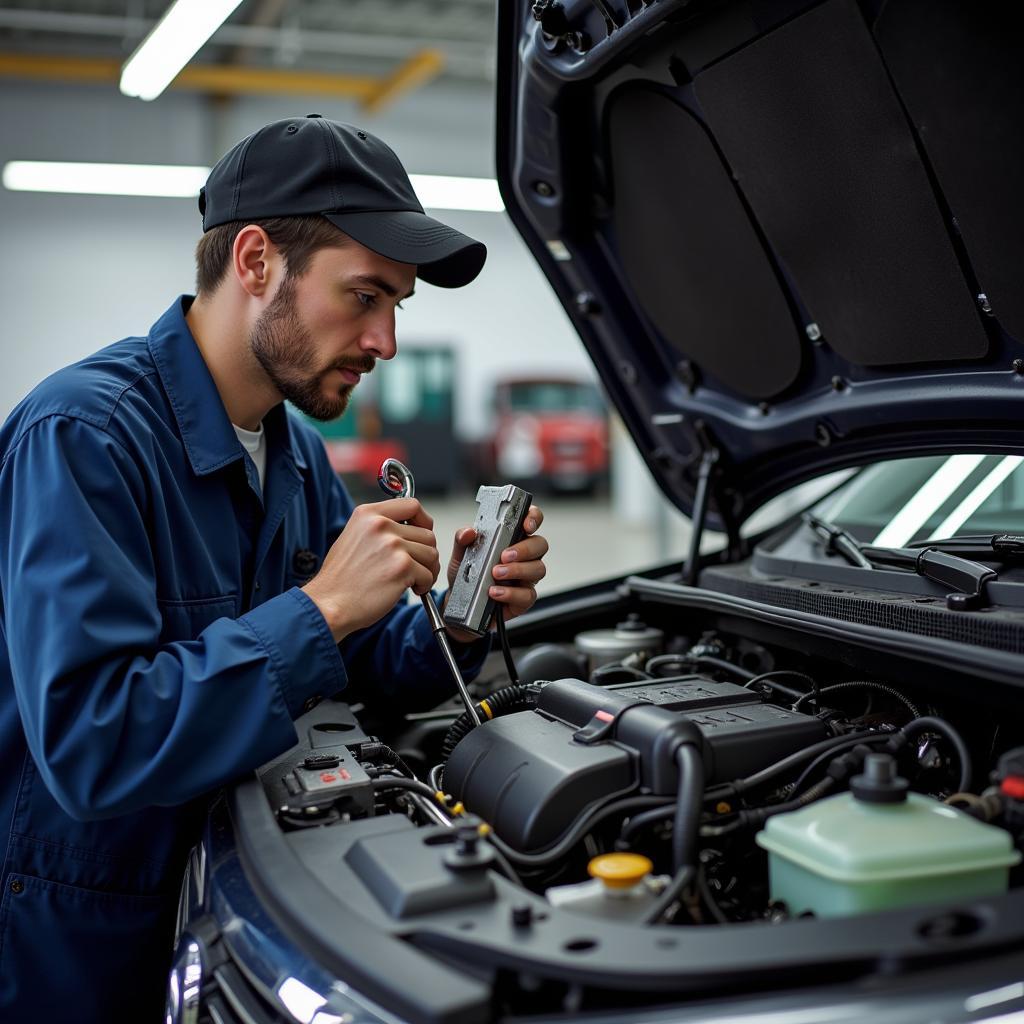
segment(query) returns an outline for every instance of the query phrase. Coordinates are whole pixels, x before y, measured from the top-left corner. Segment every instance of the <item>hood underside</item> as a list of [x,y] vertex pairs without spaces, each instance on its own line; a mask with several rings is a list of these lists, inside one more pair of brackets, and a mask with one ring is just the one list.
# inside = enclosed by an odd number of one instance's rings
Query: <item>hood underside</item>
[[959,0],[827,0],[823,3],[654,0],[513,0],[500,6],[497,172],[509,213],[571,317],[606,387],[662,488],[685,513],[691,511],[701,458],[713,450],[718,467],[708,524],[718,527],[741,521],[776,493],[829,470],[883,458],[947,451],[1020,451],[1024,374],[1024,291],[1020,279],[1024,210],[1019,193],[1024,121],[1024,17],[1013,2],[964,3]]

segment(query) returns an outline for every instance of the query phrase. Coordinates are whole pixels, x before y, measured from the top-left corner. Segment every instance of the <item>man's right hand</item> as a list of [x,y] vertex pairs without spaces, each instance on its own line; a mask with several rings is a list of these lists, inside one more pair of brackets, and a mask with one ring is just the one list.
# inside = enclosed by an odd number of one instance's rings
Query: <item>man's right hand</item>
[[440,571],[440,559],[432,529],[434,523],[415,498],[398,498],[356,507],[342,532],[327,554],[319,573],[302,588],[320,609],[336,642],[358,629],[371,625],[392,609],[407,588],[422,596],[430,590]]

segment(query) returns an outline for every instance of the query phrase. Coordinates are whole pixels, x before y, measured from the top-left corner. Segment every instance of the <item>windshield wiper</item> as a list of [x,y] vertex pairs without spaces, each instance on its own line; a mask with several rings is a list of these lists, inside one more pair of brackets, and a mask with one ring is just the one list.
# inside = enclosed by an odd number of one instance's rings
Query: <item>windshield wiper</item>
[[985,589],[988,583],[997,578],[997,573],[987,566],[939,548],[938,544],[932,543],[923,547],[891,548],[863,545],[849,532],[810,513],[804,513],[803,521],[826,541],[826,550],[840,554],[852,564],[862,568],[893,567],[908,569],[923,577],[953,589],[946,597],[947,607],[953,610],[972,610],[986,603]]
[[997,561],[1010,561],[1024,558],[1024,535],[1004,533],[1003,534],[963,535],[939,539],[910,542],[907,548],[934,548],[954,554]]
[[804,522],[814,530],[825,542],[825,548],[828,553],[834,553],[842,555],[850,564],[863,568],[871,569],[875,566],[862,552],[860,543],[847,531],[824,520],[809,512],[805,512],[802,517]]

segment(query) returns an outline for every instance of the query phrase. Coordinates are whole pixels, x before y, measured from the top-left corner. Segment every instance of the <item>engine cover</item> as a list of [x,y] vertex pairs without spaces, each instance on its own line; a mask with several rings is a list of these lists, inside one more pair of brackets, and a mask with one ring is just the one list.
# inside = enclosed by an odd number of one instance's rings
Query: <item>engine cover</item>
[[696,726],[702,739],[706,783],[724,782],[749,773],[827,736],[826,726],[816,718],[757,701],[755,693],[737,686],[696,677],[683,678],[605,689],[571,678],[545,684],[536,709],[503,716],[478,726],[455,747],[445,769],[445,788],[488,823],[507,844],[524,852],[546,848],[556,842],[583,812],[615,796],[641,792],[672,796],[680,785],[674,753]]

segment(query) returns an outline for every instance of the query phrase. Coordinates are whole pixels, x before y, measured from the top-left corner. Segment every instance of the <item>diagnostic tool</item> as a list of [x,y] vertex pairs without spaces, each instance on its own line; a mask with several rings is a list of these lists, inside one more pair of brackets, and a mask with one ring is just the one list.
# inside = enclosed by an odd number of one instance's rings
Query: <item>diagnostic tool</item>
[[524,538],[523,525],[532,501],[532,494],[514,485],[480,486],[476,499],[479,506],[474,528],[478,537],[464,554],[458,574],[450,590],[443,619],[447,625],[481,635],[485,634],[495,613],[496,603],[489,595],[489,588],[495,582],[491,570],[500,563],[502,551]]

